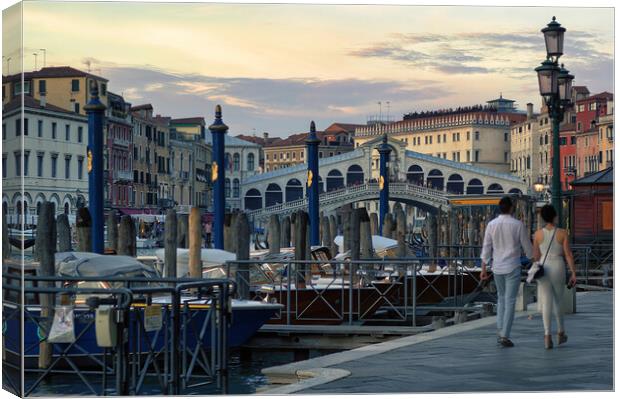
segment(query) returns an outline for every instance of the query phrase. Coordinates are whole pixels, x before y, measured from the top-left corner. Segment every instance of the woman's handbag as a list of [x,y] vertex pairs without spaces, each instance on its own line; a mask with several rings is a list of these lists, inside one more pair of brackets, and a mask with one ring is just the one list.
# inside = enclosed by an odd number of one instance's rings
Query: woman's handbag
[[544,276],[544,264],[551,246],[553,243],[557,229],[555,228],[552,236],[544,258],[542,262],[534,262],[530,268],[528,272],[528,276],[527,281],[529,284],[532,280],[536,280]]

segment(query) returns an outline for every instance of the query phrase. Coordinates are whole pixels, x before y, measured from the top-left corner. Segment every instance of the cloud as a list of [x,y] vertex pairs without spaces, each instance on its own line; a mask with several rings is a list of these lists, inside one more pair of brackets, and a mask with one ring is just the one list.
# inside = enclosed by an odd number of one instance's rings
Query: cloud
[[389,80],[295,78],[287,79],[278,79],[231,77],[227,78],[192,74],[178,74],[142,66],[109,66],[102,68],[109,81],[109,90],[122,94],[135,105],[145,101],[153,105],[155,113],[175,117],[204,116],[209,121],[216,103],[222,104],[226,123],[231,127],[232,134],[247,133],[254,129],[282,136],[307,130],[310,120],[315,120],[320,127],[336,121],[341,122],[365,123],[367,116],[376,112],[378,100],[390,99],[394,107],[398,104],[403,110],[392,108],[392,116],[411,110],[411,106],[417,102],[438,100],[452,94],[439,82],[421,79],[404,82]]

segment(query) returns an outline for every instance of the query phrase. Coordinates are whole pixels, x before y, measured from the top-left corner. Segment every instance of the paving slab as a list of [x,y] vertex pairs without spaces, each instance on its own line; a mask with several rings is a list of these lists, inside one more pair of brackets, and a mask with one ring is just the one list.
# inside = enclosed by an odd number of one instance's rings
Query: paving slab
[[569,339],[567,343],[551,350],[544,350],[542,321],[539,314],[517,318],[514,324],[511,338],[516,346],[512,348],[502,348],[496,342],[496,327],[491,324],[435,339],[421,342],[327,367],[350,372],[349,376],[297,391],[299,393],[361,393],[454,392],[569,391],[583,390],[594,391],[610,391],[614,389],[613,380],[613,292],[589,292],[578,295],[578,313],[565,315],[565,326]]

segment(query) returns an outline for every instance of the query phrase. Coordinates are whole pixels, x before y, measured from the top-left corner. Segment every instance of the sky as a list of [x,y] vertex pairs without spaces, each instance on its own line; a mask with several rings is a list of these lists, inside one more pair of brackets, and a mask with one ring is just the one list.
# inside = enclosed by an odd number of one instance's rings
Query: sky
[[[203,4],[56,2],[27,1],[23,9],[24,70],[34,70],[36,51],[38,68],[43,64],[42,48],[46,49],[46,66],[68,65],[109,78],[109,90],[121,94],[133,104],[152,103],[155,113],[175,117],[203,116],[211,123],[215,104],[222,104],[225,121],[233,135],[268,132],[273,136],[283,136],[308,130],[311,119],[316,121],[318,131],[333,122],[365,123],[370,116],[382,115],[392,118],[398,119],[408,112],[480,104],[500,96],[515,100],[522,110],[529,101],[540,107],[535,69],[546,55],[541,29],[555,15],[560,23],[567,28],[563,61],[576,78],[575,84],[588,86],[592,93],[613,90],[613,9],[605,8],[424,6]],[[5,29],[3,40],[4,56],[9,56],[9,41],[17,39]]]

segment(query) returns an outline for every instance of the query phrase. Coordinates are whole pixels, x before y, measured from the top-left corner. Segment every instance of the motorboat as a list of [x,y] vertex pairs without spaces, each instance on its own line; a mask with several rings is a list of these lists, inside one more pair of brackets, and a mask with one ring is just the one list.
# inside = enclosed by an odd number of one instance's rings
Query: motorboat
[[16,229],[8,229],[8,235],[9,243],[13,246],[19,249],[27,249],[35,245],[36,238],[36,229],[28,229],[24,230]]
[[[129,278],[139,277],[146,281],[141,283],[133,282],[131,287],[147,286],[154,287],[163,286],[164,282],[158,282],[161,273],[153,266],[146,265],[131,257],[116,255],[105,255],[83,252],[62,252],[56,254],[56,274],[60,277],[99,277],[101,281],[67,281],[64,285],[82,288],[100,288],[107,289],[125,286],[125,282],[105,282],[106,278]],[[18,303],[4,299],[3,304],[4,319],[3,348],[9,358],[19,362],[20,351],[27,360],[27,364],[36,364],[41,338],[41,331],[36,321],[40,316],[41,308],[38,295],[27,295],[23,328],[24,336],[23,353],[20,349],[20,333],[21,329]],[[232,309],[232,321],[228,335],[228,345],[236,348],[244,343],[269,319],[281,309],[281,305],[259,301],[233,299],[231,303]],[[54,354],[59,355],[63,350],[67,350],[67,355],[85,358],[88,354],[97,356],[103,354],[103,349],[97,345],[94,323],[75,322],[76,345],[68,346],[64,344],[54,345]],[[194,323],[201,323],[207,318],[212,305],[210,299],[199,298],[188,292],[183,295],[182,302],[186,303]],[[85,304],[87,298],[95,295],[76,295],[70,301],[74,310],[75,320],[94,320],[94,311]],[[147,341],[159,332],[153,331],[145,334],[135,331],[136,323],[131,322],[129,326],[129,336],[139,336],[141,341],[135,344],[142,348],[147,348]],[[153,304],[160,305],[164,308],[169,308],[171,299],[169,294],[153,294],[151,300]],[[134,295],[136,302],[131,305],[130,317],[135,320],[138,308],[145,305]],[[152,350],[160,351],[164,343],[161,337],[148,344],[156,346]],[[209,328],[203,338],[203,345],[209,346],[211,341],[210,335],[213,330]],[[196,345],[197,336],[189,333],[187,345]],[[138,350],[132,346],[131,351]],[[10,317],[11,313],[18,316]]]

